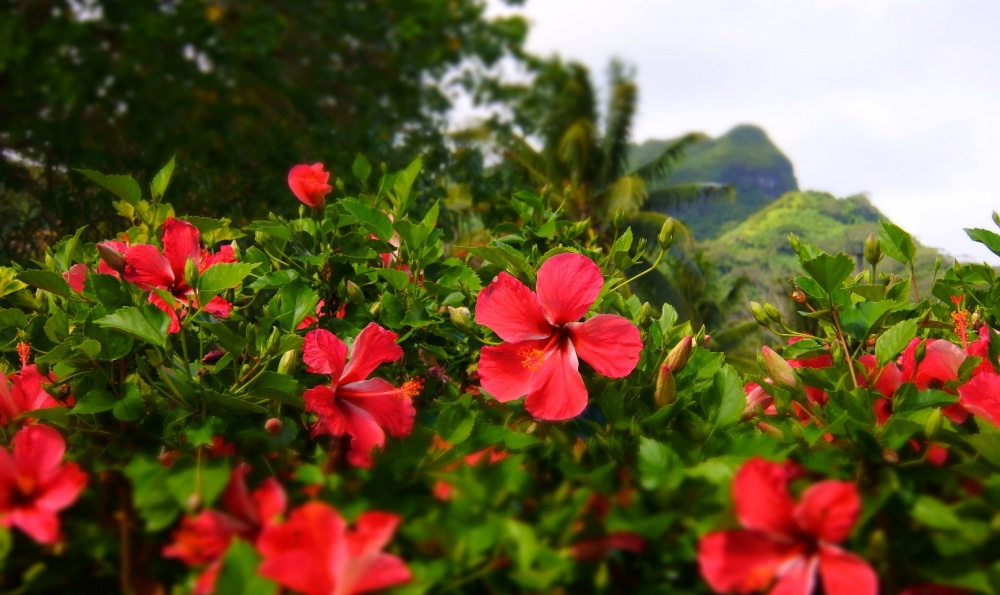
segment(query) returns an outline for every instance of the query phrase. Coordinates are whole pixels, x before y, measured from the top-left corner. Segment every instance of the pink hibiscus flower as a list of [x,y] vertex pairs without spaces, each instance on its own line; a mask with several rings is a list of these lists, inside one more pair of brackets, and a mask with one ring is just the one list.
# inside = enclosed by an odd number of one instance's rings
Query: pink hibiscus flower
[[307,372],[330,375],[333,383],[329,386],[321,385],[305,391],[306,409],[317,414],[319,419],[313,428],[313,435],[328,434],[334,436],[351,436],[348,460],[354,466],[370,467],[372,448],[385,446],[385,430],[395,437],[406,437],[412,429],[415,412],[411,400],[420,390],[420,380],[414,379],[397,388],[382,378],[367,378],[379,364],[398,360],[402,355],[402,349],[395,343],[397,335],[374,323],[370,323],[356,338],[347,362],[347,347],[340,339],[324,329],[313,330],[306,334],[302,353]]
[[56,381],[56,376],[50,372],[48,376],[41,375],[37,370],[36,366],[32,364],[23,367],[19,373],[12,374],[9,379],[12,385],[8,386],[8,379],[0,369],[0,424],[7,425],[24,412],[61,406],[49,393],[45,391],[44,386]]
[[[124,264],[122,275],[125,280],[136,284],[145,290],[159,289],[170,292],[174,300],[179,303],[182,315],[185,307],[191,305],[194,290],[185,283],[184,269],[188,260],[194,261],[200,274],[216,264],[237,262],[232,246],[224,245],[214,255],[200,247],[200,233],[196,227],[188,222],[168,217],[163,224],[162,251],[152,245],[144,244],[129,246],[121,254]],[[151,291],[148,301],[169,315],[171,319],[169,332],[174,333],[180,330],[178,312],[156,293]],[[232,308],[231,304],[219,296],[214,296],[203,309],[210,314],[219,318],[228,317]],[[103,242],[102,260],[116,260],[109,250],[120,248],[119,242]],[[117,262],[108,262],[109,269],[113,271]]]
[[86,277],[88,273],[88,269],[86,265],[81,263],[71,266],[67,272],[62,273],[62,275],[72,290],[79,293],[84,291]]
[[13,456],[5,449],[0,448],[0,524],[8,528],[17,527],[39,543],[48,544],[57,542],[60,538],[60,527],[58,512],[72,504],[87,484],[87,476],[73,463],[60,464],[65,451],[65,441],[58,431],[45,425],[32,425],[22,429],[13,436]]
[[259,569],[261,575],[271,579],[292,590],[308,595],[353,595],[408,582],[412,576],[404,561],[396,556],[381,552],[392,537],[399,522],[399,516],[382,512],[366,512],[359,515],[354,529],[349,529],[341,516],[331,506],[318,502],[310,502],[293,511],[286,523],[267,527],[258,541],[258,549],[264,558]]
[[599,267],[588,258],[580,254],[564,253],[549,258],[537,272],[537,293],[504,271],[480,292],[476,306],[476,322],[491,329],[505,342],[498,346],[483,346],[478,369],[484,389],[503,403],[526,395],[525,408],[536,418],[548,420],[565,420],[579,415],[587,405],[588,393],[578,369],[580,358],[591,365],[598,373],[611,378],[624,378],[636,367],[643,344],[638,329],[625,318],[617,315],[599,314],[583,322],[578,322],[587,312],[600,293],[604,280]]
[[195,595],[207,595],[213,593],[216,579],[225,553],[233,539],[237,537],[254,543],[265,528],[275,523],[287,506],[286,493],[274,478],[266,478],[257,489],[250,493],[247,488],[245,476],[251,471],[247,464],[240,464],[234,468],[222,499],[226,511],[205,510],[195,516],[187,515],[173,535],[173,542],[162,549],[164,557],[177,558],[190,567],[207,566],[197,579],[194,591]]
[[737,473],[732,488],[736,515],[743,529],[710,533],[700,540],[698,558],[702,575],[716,592],[748,593],[770,589],[770,595],[811,595],[816,585],[818,572],[825,595],[875,595],[878,590],[878,577],[866,561],[836,546],[848,537],[860,514],[861,500],[853,483],[829,480],[817,483],[805,491],[797,505],[787,490],[788,472],[780,465],[756,457],[743,465]]
[[293,166],[288,175],[288,184],[293,194],[304,204],[318,211],[322,211],[325,205],[325,196],[332,191],[332,186],[328,184],[330,173],[325,171],[322,163],[318,162],[310,166],[303,164]]

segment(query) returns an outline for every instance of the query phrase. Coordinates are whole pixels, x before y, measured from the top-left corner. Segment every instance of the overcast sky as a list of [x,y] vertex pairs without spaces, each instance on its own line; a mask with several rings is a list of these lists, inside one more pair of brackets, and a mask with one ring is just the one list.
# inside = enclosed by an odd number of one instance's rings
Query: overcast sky
[[[664,138],[697,129],[717,137],[741,122],[761,125],[793,162],[800,187],[828,191],[840,197],[865,192],[882,212],[924,242],[960,257],[1000,264],[1000,259],[966,237],[962,227],[992,227],[991,210],[1000,209],[1000,35],[1000,2],[981,0],[530,0],[520,11],[533,23],[527,46],[531,51],[582,61],[602,82],[608,61],[615,56],[637,66],[640,94],[635,139]],[[491,0],[492,12],[511,11]]]

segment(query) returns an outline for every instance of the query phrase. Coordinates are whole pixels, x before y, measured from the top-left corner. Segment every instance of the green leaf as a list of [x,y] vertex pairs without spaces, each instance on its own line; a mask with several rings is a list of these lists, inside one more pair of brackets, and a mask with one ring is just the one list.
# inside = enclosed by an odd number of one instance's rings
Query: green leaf
[[436,200],[422,220],[421,225],[425,227],[432,228],[436,226],[439,215],[440,207],[440,201]]
[[148,306],[141,311],[134,307],[125,307],[110,315],[96,321],[99,326],[116,330],[140,340],[164,348],[170,323],[170,317],[156,307]]
[[827,294],[831,293],[840,286],[850,275],[854,271],[855,263],[852,258],[842,253],[839,253],[835,256],[824,254],[802,261],[801,266]]
[[69,297],[71,293],[70,287],[63,277],[59,274],[51,271],[39,270],[26,270],[17,275],[17,279],[27,284],[63,297]]
[[913,261],[916,255],[916,246],[911,236],[905,231],[891,222],[884,221],[880,221],[878,236],[882,250],[887,255],[897,261],[905,264]]
[[418,157],[412,161],[406,169],[397,174],[393,188],[395,196],[399,203],[404,205],[407,203],[412,186],[422,166],[422,157]]
[[974,241],[982,244],[995,254],[1000,256],[1000,234],[981,228],[966,228],[965,231],[970,239]]
[[139,453],[125,466],[124,473],[132,485],[132,501],[140,516],[146,523],[146,530],[152,532],[161,530],[172,524],[181,510],[167,489],[167,477],[171,469],[163,465],[155,458],[144,453]]
[[133,383],[127,383],[122,385],[123,391],[122,399],[116,402],[113,407],[113,414],[116,419],[128,422],[135,421],[143,417],[144,413],[144,405],[141,394],[137,386]]
[[26,284],[16,279],[17,274],[16,270],[10,267],[0,267],[0,298],[25,288]]
[[788,360],[798,360],[814,358],[829,353],[828,348],[822,340],[814,338],[803,339],[784,347],[781,353],[784,358]]
[[359,223],[380,240],[387,243],[392,238],[394,231],[392,223],[388,216],[380,210],[360,202],[355,199],[348,198],[337,201],[337,205],[356,219]]
[[641,437],[638,455],[638,467],[640,474],[640,483],[646,489],[655,489],[659,487],[672,488],[677,486],[683,479],[683,464],[674,452],[669,449],[666,445],[646,437]]
[[[201,460],[200,464],[194,457],[186,456],[177,460],[169,469],[166,485],[169,493],[182,508],[189,509],[198,506],[209,508],[223,491],[230,477],[230,467],[226,457],[216,457]],[[198,498],[191,498],[197,494]]]
[[879,336],[876,342],[875,351],[878,366],[881,367],[893,360],[904,350],[909,343],[916,335],[918,322],[915,318],[910,320],[905,320],[896,324]]
[[175,156],[172,156],[170,160],[156,175],[153,179],[150,186],[151,190],[151,195],[154,201],[158,200],[162,198],[170,181],[175,165]]
[[714,402],[718,404],[714,417],[716,426],[721,428],[730,425],[739,419],[746,407],[746,396],[738,373],[730,365],[726,365],[713,377],[713,383],[708,392],[712,393]]
[[854,338],[860,341],[867,337],[872,330],[895,305],[895,303],[887,300],[879,302],[865,302],[857,303],[842,312],[841,317],[841,324],[844,331]]
[[304,388],[289,375],[269,371],[263,373],[251,387],[249,393],[255,398],[261,398],[272,399],[295,407],[299,409],[304,409],[305,405],[302,395]]
[[678,319],[678,314],[675,308],[671,304],[663,303],[662,312],[660,317],[658,323],[662,332],[665,337],[669,335],[671,329]]
[[266,233],[282,240],[289,241],[292,236],[291,231],[286,227],[277,223],[266,221],[257,221],[243,227],[243,231],[257,232]]
[[215,595],[275,595],[278,591],[277,584],[259,575],[256,571],[260,564],[261,557],[250,543],[239,539],[234,539],[222,560],[222,565],[216,578],[214,591]]
[[227,353],[231,354],[235,357],[242,353],[248,341],[245,337],[235,333],[221,322],[203,322],[199,321],[199,325],[207,329],[213,333],[218,341],[219,345],[225,349]]
[[27,316],[23,311],[15,309],[0,309],[0,331],[9,328],[21,328],[25,326],[27,322]]
[[315,291],[303,283],[300,278],[280,288],[276,296],[280,306],[278,317],[279,323],[286,332],[293,332],[306,316],[313,314],[320,299]]
[[240,398],[211,391],[205,391],[204,396],[205,400],[211,405],[218,408],[239,413],[264,414],[268,412],[260,406]]
[[211,266],[201,273],[198,283],[199,291],[206,293],[217,294],[237,286],[243,281],[257,265],[245,263],[224,263]]
[[352,172],[356,178],[362,182],[366,182],[371,173],[371,166],[366,157],[359,152],[352,166]]
[[106,175],[95,171],[78,169],[76,170],[101,186],[133,207],[137,207],[141,198],[141,190],[138,184],[131,176],[123,175]]
[[81,398],[75,405],[70,413],[74,415],[80,415],[86,413],[99,413],[103,411],[109,411],[115,407],[116,400],[114,395],[105,390],[92,390]]
[[298,273],[290,269],[286,269],[264,274],[247,286],[253,290],[272,289],[279,288],[293,281],[298,278]]
[[378,275],[382,277],[393,287],[398,290],[404,289],[410,282],[410,275],[406,272],[394,269],[381,268],[377,270]]
[[916,520],[931,528],[949,530],[960,530],[963,524],[952,508],[939,500],[927,495],[920,495],[916,499],[910,512],[911,516]]
[[474,417],[465,407],[458,403],[454,403],[444,408],[438,417],[436,428],[439,436],[447,443],[455,446],[468,438],[472,430],[474,423]]

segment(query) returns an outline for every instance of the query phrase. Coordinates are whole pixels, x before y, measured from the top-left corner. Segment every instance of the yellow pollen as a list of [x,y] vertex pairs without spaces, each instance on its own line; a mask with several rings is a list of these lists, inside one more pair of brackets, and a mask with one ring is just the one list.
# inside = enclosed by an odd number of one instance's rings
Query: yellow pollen
[[541,367],[545,359],[544,353],[541,350],[524,347],[518,351],[518,355],[523,358],[521,362],[522,366],[530,370],[536,370]]
[[423,388],[423,379],[419,377],[416,377],[404,383],[398,390],[398,394],[403,397],[415,397]]

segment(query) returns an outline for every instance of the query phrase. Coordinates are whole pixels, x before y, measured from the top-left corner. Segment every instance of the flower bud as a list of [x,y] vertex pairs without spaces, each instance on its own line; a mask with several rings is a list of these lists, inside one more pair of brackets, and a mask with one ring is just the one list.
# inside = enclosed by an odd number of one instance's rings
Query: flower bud
[[675,224],[673,218],[669,217],[664,223],[657,237],[657,240],[662,250],[667,250],[674,244],[674,228]]
[[185,263],[184,270],[184,277],[185,283],[192,288],[197,288],[200,275],[197,265],[193,259],[189,258]]
[[271,418],[266,421],[264,426],[265,432],[272,436],[278,436],[282,433],[283,429],[283,425],[282,421],[276,418]]
[[772,304],[765,302],[764,306],[764,310],[768,318],[772,321],[777,322],[781,322],[781,315],[779,311]]
[[279,363],[277,371],[281,374],[290,375],[294,373],[297,365],[298,354],[298,350],[291,350],[284,353]]
[[664,364],[669,368],[671,372],[678,372],[683,369],[689,360],[693,344],[693,336],[687,335],[671,349],[667,356]]
[[926,341],[921,341],[917,346],[914,352],[915,363],[920,364],[926,356]]
[[350,301],[357,305],[364,305],[365,301],[365,297],[360,287],[352,281],[348,280],[346,284],[347,294]]
[[797,235],[793,233],[789,233],[788,238],[790,244],[793,250],[796,254],[800,254],[801,246],[800,241]]
[[940,409],[933,409],[924,426],[924,433],[928,440],[934,441],[938,439],[944,426],[944,417]]
[[661,408],[672,403],[676,396],[676,387],[675,380],[668,364],[664,363],[660,368],[656,384],[654,395],[655,402],[658,408]]
[[648,302],[644,302],[640,310],[639,319],[639,325],[644,329],[648,329],[652,322],[653,316],[652,306]]
[[97,243],[97,250],[103,261],[112,269],[119,273],[123,273],[125,269],[126,263],[123,254],[107,242]]
[[1000,227],[1000,213],[993,211],[992,216],[992,218],[995,224],[999,227]]
[[808,299],[806,295],[800,288],[796,287],[796,288],[789,296],[792,300],[798,303],[802,304],[806,303]]
[[752,316],[759,325],[767,327],[770,323],[768,316],[764,307],[760,304],[751,300],[750,305]]
[[281,339],[280,332],[277,327],[275,327],[266,341],[265,348],[266,354],[272,356],[277,355],[280,345]]
[[765,422],[758,423],[758,428],[764,433],[775,438],[779,439],[783,439],[784,435],[782,431],[778,428],[772,425]]
[[625,216],[625,212],[623,208],[619,207],[614,211],[612,219],[613,225],[615,229],[619,229],[624,221]]
[[765,369],[771,379],[777,384],[782,386],[794,388],[798,386],[798,380],[793,368],[789,365],[787,361],[766,345],[761,350]]
[[889,448],[884,448],[882,452],[883,459],[890,464],[897,464],[899,461],[899,457],[898,453],[894,450]]
[[644,254],[647,247],[648,242],[645,237],[640,237],[636,245],[635,254]]
[[471,320],[468,308],[463,307],[457,308],[449,306],[448,309],[450,316],[452,322],[458,330],[465,334],[470,336],[475,334],[475,326]]
[[590,224],[589,218],[585,220],[577,222],[567,227],[565,233],[567,238],[570,239],[574,238],[578,236],[589,228]]
[[380,310],[381,302],[376,302],[371,306],[370,311],[371,316],[376,316]]
[[870,233],[865,242],[863,251],[865,259],[871,264],[874,265],[878,264],[883,258],[879,239],[874,233]]

